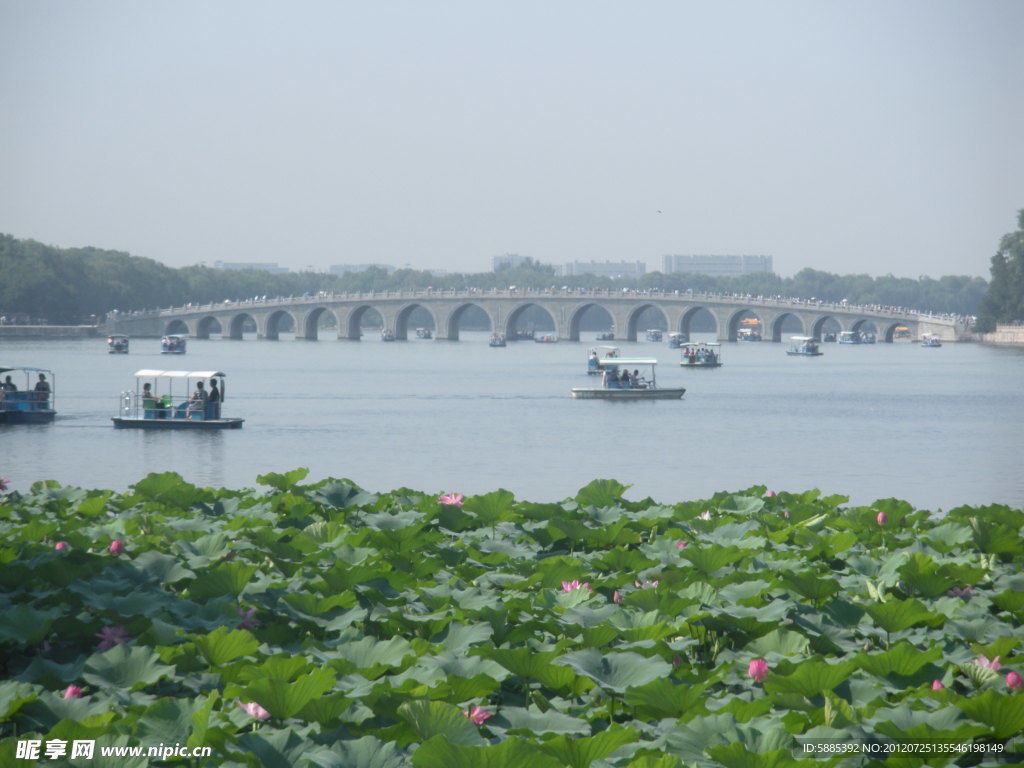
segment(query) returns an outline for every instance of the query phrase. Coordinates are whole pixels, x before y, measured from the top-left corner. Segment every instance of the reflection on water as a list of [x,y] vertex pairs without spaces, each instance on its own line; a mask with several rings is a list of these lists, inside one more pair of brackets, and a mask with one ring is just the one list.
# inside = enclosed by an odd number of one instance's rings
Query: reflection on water
[[[548,344],[521,342],[497,349],[487,346],[488,333],[462,332],[462,341],[352,342],[324,339],[318,342],[190,340],[187,355],[170,359],[157,353],[158,340],[133,340],[130,355],[107,355],[104,341],[4,342],[4,362],[52,368],[56,372],[58,420],[52,425],[0,428],[4,448],[0,471],[19,490],[46,477],[83,487],[124,489],[151,472],[175,471],[197,486],[252,487],[259,474],[309,467],[311,480],[343,476],[372,491],[408,487],[429,492],[483,493],[503,486],[525,500],[546,501],[565,499],[595,477],[614,478],[633,487],[629,497],[673,502],[761,484],[794,492],[812,488],[850,496],[855,504],[896,495],[928,509],[997,502],[1024,506],[1024,482],[1017,468],[1023,446],[1021,389],[1024,355],[1017,351],[962,344],[930,350],[911,344],[855,346],[823,344],[823,358],[789,358],[782,343],[725,344],[722,369],[684,370],[678,366],[679,352],[662,343],[619,343],[624,354],[659,358],[658,383],[688,387],[684,401],[619,402],[572,400],[568,391],[585,380],[587,342]],[[227,371],[225,414],[245,417],[244,429],[225,432],[153,432],[112,429],[120,391],[133,387],[137,368],[170,368]]]

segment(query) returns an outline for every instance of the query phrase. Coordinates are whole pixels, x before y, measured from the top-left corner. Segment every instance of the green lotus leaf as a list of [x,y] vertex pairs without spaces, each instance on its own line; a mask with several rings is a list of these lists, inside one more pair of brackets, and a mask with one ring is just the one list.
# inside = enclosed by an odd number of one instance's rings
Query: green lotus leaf
[[162,677],[173,675],[175,667],[159,663],[159,656],[149,649],[127,644],[119,644],[106,651],[95,653],[86,660],[82,676],[85,681],[100,688],[113,688],[127,690],[134,690],[156,682]]
[[728,768],[776,768],[780,766],[790,766],[794,765],[791,748],[778,749],[763,753],[753,752],[740,742],[726,745],[708,745],[707,754],[719,764]]
[[1024,552],[1024,540],[1020,535],[1020,525],[1001,524],[990,520],[972,517],[969,521],[973,534],[974,542],[978,549],[987,554],[1021,556]]
[[874,603],[864,606],[867,612],[878,626],[888,633],[898,632],[920,624],[924,624],[931,627],[938,627],[946,620],[943,615],[931,611],[919,601],[913,598],[900,601],[896,600],[883,603]]
[[241,656],[249,656],[255,654],[259,644],[249,631],[240,629],[232,631],[225,627],[221,627],[202,637],[195,638],[194,642],[198,650],[210,665],[215,668],[227,663]]
[[294,716],[313,699],[323,694],[335,685],[335,676],[329,668],[319,667],[307,674],[301,675],[291,682],[278,678],[270,677],[253,680],[244,688],[242,696],[245,700],[257,702],[275,717],[283,720]]
[[972,540],[973,533],[969,525],[959,522],[947,521],[923,533],[924,539],[935,549],[943,553],[952,551],[966,544]]
[[907,676],[912,675],[928,663],[937,661],[944,657],[941,647],[935,646],[925,651],[916,648],[906,641],[902,641],[890,649],[880,653],[869,654],[861,652],[857,660],[861,668],[879,677],[885,677],[892,674]]
[[578,491],[574,499],[581,506],[591,506],[597,508],[613,507],[621,503],[624,495],[631,486],[622,484],[614,480],[600,479],[593,481]]
[[794,738],[779,721],[771,718],[763,718],[740,725],[731,714],[715,714],[694,718],[678,727],[665,738],[665,751],[682,758],[684,762],[705,764],[707,757],[706,750],[713,746],[724,746],[732,744],[743,744],[747,750],[756,754],[767,753],[782,749],[789,750],[793,748]]
[[35,700],[43,691],[39,686],[12,680],[0,681],[0,722],[5,722],[25,704]]
[[136,495],[171,508],[186,509],[201,501],[212,501],[209,492],[188,483],[178,474],[173,471],[163,473],[152,473],[137,483],[133,488]]
[[790,573],[783,576],[780,580],[783,586],[794,591],[811,600],[823,600],[836,594],[840,589],[839,582],[831,578],[823,578],[821,575],[808,571],[801,573]]
[[808,651],[810,641],[807,636],[799,632],[790,630],[778,629],[760,637],[747,644],[746,651],[757,656],[767,656],[771,654],[778,654],[784,656],[794,656],[805,655]]
[[3,608],[3,618],[0,622],[0,643],[7,641],[13,641],[22,645],[36,645],[49,633],[51,627],[56,619],[65,613],[61,608],[36,609],[28,605],[19,604]]
[[997,739],[1005,739],[1021,733],[1024,729],[1024,696],[987,690],[978,695],[959,699],[955,704],[971,719],[991,728],[991,735]]
[[540,749],[558,759],[561,765],[571,768],[588,768],[592,762],[606,758],[624,745],[638,740],[638,734],[631,728],[613,726],[591,737],[576,737],[562,734],[540,743]]
[[830,664],[824,659],[815,657],[795,664],[789,664],[790,671],[784,673],[781,668],[769,674],[763,684],[765,691],[771,693],[793,693],[809,697],[830,691],[845,681],[856,667],[856,663],[852,661]]
[[521,767],[538,768],[566,768],[556,758],[543,752],[537,747],[516,736],[511,737],[496,744],[488,746],[473,746],[450,742],[444,736],[439,734],[422,743],[413,754],[412,763],[415,768],[517,768]]
[[207,703],[205,698],[194,699],[165,697],[159,699],[142,713],[133,729],[133,736],[142,743],[157,744],[162,742],[166,744],[187,743],[193,729],[193,718]]
[[747,551],[735,546],[705,546],[694,544],[680,551],[680,557],[688,561],[704,575],[708,576],[722,568],[735,562],[747,555]]
[[680,768],[681,764],[680,760],[676,756],[662,754],[657,756],[648,755],[644,755],[634,758],[625,768]]
[[408,768],[411,764],[405,752],[398,747],[394,742],[384,742],[371,734],[358,739],[336,742],[331,749],[336,751],[339,759],[337,764],[338,768]]
[[481,524],[491,525],[501,520],[508,520],[514,517],[513,511],[515,502],[514,495],[506,490],[500,489],[493,492],[470,498],[464,505],[463,510],[473,513]]
[[477,726],[457,707],[445,702],[417,700],[404,703],[398,709],[398,716],[410,725],[418,738],[424,742],[439,734],[449,743],[469,746],[486,744],[486,740],[480,734]]
[[586,720],[555,711],[540,712],[518,707],[504,706],[494,718],[485,722],[489,728],[503,728],[508,731],[524,731],[528,734],[562,734],[591,735],[591,724]]
[[258,475],[256,479],[259,484],[269,486],[281,491],[289,491],[295,489],[298,483],[304,479],[309,473],[309,469],[300,467],[283,474],[275,473],[267,473],[262,475]]
[[703,699],[708,686],[704,684],[682,684],[666,677],[659,677],[645,684],[629,687],[625,694],[625,701],[637,710],[637,714],[646,718],[681,718],[694,713],[702,713],[706,711]]
[[659,658],[648,658],[633,652],[628,652],[603,654],[595,647],[565,654],[553,663],[568,666],[578,673],[590,679],[601,688],[617,693],[622,693],[631,686],[641,686],[659,677],[665,677],[673,671],[670,664]]
[[202,600],[214,597],[229,596],[237,599],[252,582],[254,574],[259,570],[258,566],[240,562],[233,561],[220,563],[195,579],[189,587],[189,593],[191,597]]
[[315,489],[313,499],[322,504],[339,509],[354,507],[372,506],[377,500],[378,495],[367,492],[347,481],[327,481]]
[[434,640],[442,643],[446,650],[453,652],[464,652],[473,647],[477,647],[489,641],[494,629],[488,624],[479,622],[468,625],[457,622],[453,622],[447,626],[441,638]]
[[161,585],[173,583],[196,576],[193,572],[181,564],[178,558],[153,550],[147,550],[135,556],[131,562],[131,566],[142,575],[144,579]]

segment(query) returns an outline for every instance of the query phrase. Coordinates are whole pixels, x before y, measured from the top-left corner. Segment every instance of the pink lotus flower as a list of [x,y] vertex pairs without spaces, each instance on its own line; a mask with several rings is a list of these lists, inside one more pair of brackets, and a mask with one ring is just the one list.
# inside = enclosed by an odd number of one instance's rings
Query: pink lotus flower
[[82,698],[82,690],[80,687],[73,685],[69,685],[66,689],[63,695],[63,699],[76,698]]
[[589,585],[589,582],[582,583],[577,580],[570,581],[565,581],[561,582],[563,591],[567,593],[577,590],[584,589],[592,591]]
[[977,659],[973,660],[974,663],[982,667],[997,670],[1001,669],[1000,658],[1001,657],[997,656],[994,659],[990,660],[984,655],[980,655]]
[[679,541],[677,545],[677,549],[684,549],[688,546],[688,542],[684,541]]
[[888,523],[888,516],[886,512],[882,511],[877,514],[876,519],[877,524],[883,526]]
[[711,511],[707,510],[703,510],[699,515],[699,519],[707,521],[712,519]]
[[621,604],[622,600],[620,593],[615,589],[612,596],[613,603],[617,604]]
[[6,491],[8,488],[9,479],[6,477],[0,477],[0,492]]
[[963,597],[968,598],[973,595],[972,588],[969,586],[965,588],[954,587],[947,591],[947,595],[951,597]]
[[253,607],[247,610],[243,609],[242,606],[235,606],[235,610],[239,614],[240,620],[237,626],[239,629],[252,630],[258,628],[261,624],[260,620],[255,618],[255,614],[257,609]]
[[460,493],[452,493],[448,494],[442,494],[439,499],[440,504],[456,506],[463,506],[464,495]]
[[941,690],[945,689],[945,687],[941,680],[935,679],[931,685],[932,690]]
[[1024,687],[1024,680],[1018,672],[1014,671],[1010,671],[1007,675],[1006,682],[1009,688],[1013,690],[1018,690]]
[[768,664],[762,659],[755,659],[750,662],[748,668],[748,674],[755,682],[760,683],[764,681],[767,676],[769,671]]
[[658,580],[652,581],[646,579],[643,583],[635,580],[634,584],[637,588],[656,587],[658,586],[659,582]]
[[54,545],[54,549],[58,551],[65,550],[69,547],[68,543],[63,541],[59,541]]
[[789,519],[791,518],[791,514],[789,510],[787,509],[788,510],[783,510],[782,515],[784,519]]
[[473,722],[477,726],[483,725],[486,720],[493,716],[482,708],[475,705],[466,710],[462,713]]
[[124,545],[122,541],[118,540],[113,540],[110,545],[108,549],[111,554],[117,556],[121,554],[124,550]]
[[117,645],[127,643],[132,639],[125,628],[122,626],[105,626],[94,636],[100,639],[100,643],[97,646],[99,650],[107,650]]
[[770,490],[765,493],[765,497],[771,498],[776,496],[777,495],[775,491]]
[[248,714],[260,720],[268,720],[271,716],[269,712],[256,702],[240,702],[239,700],[238,704]]

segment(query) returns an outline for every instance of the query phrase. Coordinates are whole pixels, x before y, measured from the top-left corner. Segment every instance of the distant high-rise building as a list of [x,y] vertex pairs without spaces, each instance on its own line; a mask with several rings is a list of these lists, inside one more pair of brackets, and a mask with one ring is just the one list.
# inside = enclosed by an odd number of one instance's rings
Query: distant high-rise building
[[253,270],[264,271],[276,274],[289,273],[288,269],[280,266],[276,263],[254,263],[232,262],[216,261],[213,268],[225,270]]
[[379,268],[384,270],[389,274],[395,272],[396,268],[392,265],[386,264],[375,263],[371,264],[353,264],[331,265],[328,270],[329,273],[336,275],[343,275],[347,273],[353,273],[362,272],[372,268]]
[[636,277],[646,273],[646,264],[640,261],[632,262],[598,262],[594,261],[586,262],[575,261],[564,265],[562,275],[582,275],[589,274],[597,276],[618,278],[625,277]]
[[663,273],[684,272],[716,276],[737,276],[747,274],[773,272],[773,257],[769,255],[678,255],[663,255]]

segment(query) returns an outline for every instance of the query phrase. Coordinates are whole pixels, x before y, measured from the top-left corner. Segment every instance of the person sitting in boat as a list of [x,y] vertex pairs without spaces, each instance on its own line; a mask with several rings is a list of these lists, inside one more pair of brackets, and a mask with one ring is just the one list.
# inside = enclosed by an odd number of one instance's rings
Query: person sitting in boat
[[192,419],[195,413],[204,413],[207,400],[207,393],[204,386],[203,381],[199,380],[196,385],[196,389],[190,399],[187,409],[186,418]]
[[635,369],[633,373],[632,380],[632,384],[634,388],[647,388],[647,383],[645,379],[640,374],[639,370]]
[[630,388],[632,385],[630,374],[628,370],[623,370],[619,377],[620,383],[622,388]]
[[143,385],[142,399],[144,412],[154,411],[154,416],[146,416],[146,418],[163,418],[165,413],[162,407],[162,400],[153,394],[150,382]]
[[0,386],[0,390],[4,392],[16,392],[18,389],[12,380],[12,376],[7,375],[4,381]]
[[209,391],[206,402],[207,406],[206,414],[209,419],[220,419],[220,405],[222,398],[216,379],[211,379]]

